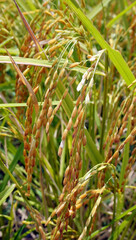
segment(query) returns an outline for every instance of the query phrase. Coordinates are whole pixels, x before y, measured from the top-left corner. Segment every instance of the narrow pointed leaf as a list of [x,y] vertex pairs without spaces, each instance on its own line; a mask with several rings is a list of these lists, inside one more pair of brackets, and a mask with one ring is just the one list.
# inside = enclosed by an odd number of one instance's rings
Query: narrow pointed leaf
[[[24,65],[40,66],[51,68],[52,64],[52,63],[46,60],[37,59],[31,58],[27,58],[15,56],[11,58],[13,58],[13,59],[17,64]],[[1,55],[0,58],[0,63],[11,63],[11,61],[9,57],[7,56],[5,56]],[[8,52],[11,54],[10,50],[8,48]],[[4,49],[6,51],[2,52],[4,53],[7,51]]]
[[72,3],[72,1],[68,0],[67,1],[67,3],[69,7],[73,10],[80,20],[84,26],[92,35],[102,48],[102,49],[106,49],[108,52],[109,57],[117,69],[119,73],[120,73],[122,77],[125,81],[127,85],[130,85],[135,79],[134,75],[133,74],[125,61],[119,51],[112,49],[109,44],[105,41],[100,33],[93,24],[77,6]]
[[11,185],[6,187],[4,191],[0,192],[0,207],[2,205],[12,192],[14,189],[16,185],[14,184]]
[[112,19],[107,25],[107,27],[110,27],[116,22],[125,14],[133,7],[136,5],[136,1],[131,4],[125,9],[116,16],[117,17],[112,18]]
[[30,95],[31,95],[33,103],[34,103],[36,113],[38,113],[39,108],[37,99],[35,94],[31,86],[28,81],[27,81],[25,77],[22,73],[12,57],[6,49],[8,55],[9,55],[11,61],[14,67],[20,78],[20,79],[25,86],[26,86],[28,90]]
[[[26,28],[30,35],[36,46],[38,51],[40,52],[41,50],[43,53],[43,50],[41,46],[33,32],[30,26],[25,18],[22,13],[16,1],[14,0],[13,0],[15,4],[22,19],[24,23]],[[45,55],[44,56],[45,58]]]
[[90,20],[94,18],[103,8],[104,7],[106,7],[109,3],[111,0],[104,0],[102,1],[98,4],[90,11],[89,12],[87,15],[87,16]]
[[[11,173],[13,172],[15,168],[17,163],[22,155],[23,155],[23,151],[24,147],[23,142],[19,147],[15,154],[15,155],[10,165],[9,164],[9,169]],[[7,172],[4,177],[1,185],[0,186],[0,191],[3,191],[7,184],[10,178],[10,177]]]
[[[25,65],[39,66],[44,67],[51,68],[52,66],[52,62],[47,60],[37,59],[31,58],[27,58],[14,56],[14,58],[12,55],[12,57],[16,63],[16,64]],[[84,66],[77,66],[72,68],[71,67],[71,71],[76,71],[81,73],[85,73],[86,72],[88,68]],[[9,57],[7,56],[0,56],[0,63],[11,63],[11,61]],[[101,71],[97,71],[96,69],[95,74],[103,76],[105,76],[105,73]],[[59,66],[60,68],[63,65],[65,60],[63,59],[62,59]],[[71,62],[68,63],[71,64]],[[6,53],[6,50],[5,51]]]

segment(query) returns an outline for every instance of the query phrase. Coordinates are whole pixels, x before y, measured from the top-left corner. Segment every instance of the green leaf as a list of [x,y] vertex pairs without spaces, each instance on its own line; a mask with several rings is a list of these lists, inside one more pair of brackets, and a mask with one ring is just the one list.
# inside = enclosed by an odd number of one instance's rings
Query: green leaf
[[87,16],[90,20],[94,18],[103,8],[104,7],[106,7],[109,3],[111,0],[105,0],[101,1],[99,4],[96,4],[98,5],[94,7],[87,15]]
[[8,219],[9,221],[13,219],[11,217],[6,215],[0,214],[0,217]]
[[[127,165],[128,165],[129,156],[130,142],[129,142],[127,143],[126,143],[124,148],[123,155],[123,159],[121,169],[121,171],[119,179],[119,185],[121,189],[122,183],[125,180],[124,177]],[[118,217],[121,213],[124,205],[124,192],[118,192],[117,197],[117,215]],[[128,122],[127,130],[127,134],[126,137],[128,137],[129,133],[130,135],[131,127],[131,117],[130,115]],[[125,184],[123,186],[125,189]]]
[[129,215],[131,212],[132,214],[131,215],[133,218],[136,213],[136,205],[132,207],[125,211],[124,213],[120,214],[121,215],[116,218],[116,219],[106,226],[102,227],[101,229],[97,230],[91,234],[91,236],[87,238],[87,240],[91,240],[94,236],[95,237],[103,231],[107,229],[108,227],[112,226],[113,222],[117,222],[124,217],[128,217],[129,218],[128,214]]
[[[24,223],[15,234],[14,236],[14,240],[19,240],[20,238],[20,236],[23,230],[26,226]],[[21,236],[21,238],[22,238],[22,237]]]
[[131,220],[135,219],[136,214],[136,210],[128,217],[117,227],[116,228],[113,235],[113,238],[110,239],[116,240],[119,239],[120,234],[123,230],[129,223]]
[[0,193],[0,207],[2,205],[12,192],[14,190],[16,185],[15,184],[11,184],[13,185],[8,186],[1,192]]
[[107,27],[110,27],[116,22],[125,14],[133,7],[136,5],[136,1],[130,5],[116,16],[117,17],[112,18],[112,19],[107,25]]
[[[119,182],[121,188],[121,185],[124,180],[125,171],[128,164],[129,156],[130,142],[127,142],[125,145],[123,153],[123,159],[121,169],[120,177]],[[126,138],[129,136],[131,129],[131,115],[129,118],[127,129],[127,133]]]
[[[1,103],[0,106],[0,108],[6,108],[19,107],[27,107],[27,103]],[[53,100],[52,105],[57,105],[58,103],[58,101],[54,101]],[[39,107],[40,106],[43,105],[43,102],[38,102]]]
[[[12,55],[19,55],[19,51],[16,47],[16,49],[14,48],[8,48],[9,53]],[[0,48],[0,52],[1,54],[5,54],[6,52],[6,50],[4,48]],[[4,57],[4,56],[3,55],[3,57]]]
[[[22,144],[21,144],[18,149],[9,167],[10,172],[12,173],[14,170],[18,161],[23,154],[24,145]],[[4,178],[0,187],[0,192],[3,191],[6,186],[8,181],[10,178],[11,177],[7,174],[9,173],[5,174]]]
[[[52,64],[53,63],[46,61],[48,60],[42,60],[29,58],[17,57],[12,57],[14,61],[18,64],[28,65],[41,66],[51,68]],[[10,56],[0,56],[0,63],[11,63],[11,61],[9,57]],[[6,53],[6,50],[5,51]]]
[[23,11],[29,12],[30,11],[35,11],[36,9],[36,8],[32,1],[26,0],[21,1],[23,0],[17,0],[18,4],[22,7]]
[[92,35],[102,48],[102,49],[106,49],[108,53],[109,57],[117,69],[119,73],[120,73],[122,77],[126,82],[127,85],[130,85],[135,79],[134,75],[133,74],[125,61],[121,55],[117,50],[113,50],[107,42],[105,41],[100,33],[93,24],[85,15],[81,10],[72,3],[72,1],[68,0],[67,1],[67,3],[69,7],[73,10],[78,17],[82,23],[86,28]]
[[99,151],[97,150],[96,146],[93,141],[88,131],[86,130],[88,129],[85,129],[85,133],[87,138],[87,143],[86,148],[89,156],[94,166],[95,165],[99,163],[103,162],[103,158]]
[[1,48],[11,41],[13,38],[14,37],[8,37],[6,40],[1,43],[0,44],[0,48]]
[[[35,231],[35,228],[31,228],[31,229],[27,231],[20,236],[18,234],[17,239],[15,234],[15,238],[12,239],[14,240],[21,240],[25,238],[26,240],[25,236],[26,237],[31,233]],[[23,230],[21,226],[21,230],[19,231]],[[24,223],[23,227],[25,225]]]
[[4,91],[5,90],[6,91],[10,89],[10,90],[13,89],[11,90],[15,89],[15,87],[13,83],[5,82],[3,83],[1,83],[0,86],[0,91]]
[[[52,62],[47,60],[43,60],[30,58],[18,57],[13,57],[12,55],[13,60],[18,64],[25,65],[29,65],[45,67],[50,68],[52,67]],[[72,71],[81,72],[79,73],[84,73],[86,72],[88,68],[83,66],[76,66],[76,67],[69,69]],[[0,56],[0,63],[11,63],[11,61],[9,57],[10,56]],[[96,71],[95,74],[103,76],[105,76],[105,73],[104,73],[100,71]],[[64,63],[65,59],[61,59],[60,66],[61,67]],[[6,51],[4,48],[5,52],[3,53],[6,53]],[[10,52],[8,48],[9,54]],[[71,64],[71,62],[68,63]]]

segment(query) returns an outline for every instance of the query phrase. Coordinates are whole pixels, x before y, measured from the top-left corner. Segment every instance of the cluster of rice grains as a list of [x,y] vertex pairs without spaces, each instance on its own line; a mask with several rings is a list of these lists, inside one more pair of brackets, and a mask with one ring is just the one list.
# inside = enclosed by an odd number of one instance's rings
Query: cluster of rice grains
[[[124,148],[127,143],[129,143],[129,157],[128,162],[125,163],[125,167],[123,179],[121,183],[117,182],[116,181],[117,186],[116,190],[122,192],[120,193],[124,194],[125,186],[129,174],[135,162],[136,158],[136,98],[132,92],[126,99],[122,101],[121,105],[119,107],[118,111],[116,111],[116,106],[114,106],[110,113],[112,114],[110,116],[109,114],[109,119],[113,119],[104,144],[103,147],[105,155],[105,163],[109,163],[107,164],[113,163],[116,168],[118,164],[123,164],[123,160]],[[101,195],[101,190],[104,188],[105,184],[105,176],[107,169],[106,167],[104,170],[99,172],[98,177],[97,190],[93,191],[92,190],[91,198],[95,198],[95,204],[98,200],[99,203],[99,199]],[[96,205],[92,219],[90,216],[90,221],[89,221],[89,217],[87,222],[92,222],[91,223],[89,232],[90,236],[92,232],[93,231],[97,216],[97,207]],[[84,229],[79,239],[83,239],[83,238],[85,234],[85,229]],[[112,176],[115,181],[116,176],[112,172]],[[113,187],[111,183],[112,182],[109,182],[109,186]],[[87,196],[87,194],[83,194],[83,198]],[[119,96],[119,102],[120,104],[120,99],[121,97]],[[81,201],[81,199],[80,198],[79,201],[79,205]],[[129,133],[128,131],[129,128]],[[87,226],[89,225],[88,223]]]
[[[30,196],[30,187],[32,180],[32,175],[40,140],[42,130],[44,129],[46,134],[48,142],[50,138],[49,132],[50,126],[57,112],[61,106],[63,100],[67,96],[68,88],[63,93],[57,106],[53,108],[52,104],[52,100],[55,99],[55,92],[58,82],[63,82],[67,88],[68,84],[72,89],[72,85],[75,80],[71,70],[78,65],[79,65],[82,60],[86,60],[84,56],[89,53],[85,50],[91,48],[88,41],[85,42],[86,48],[82,48],[80,44],[83,38],[86,33],[83,28],[77,28],[72,26],[74,23],[74,18],[66,6],[65,12],[51,8],[47,2],[45,2],[42,12],[36,16],[31,25],[34,33],[42,47],[48,60],[52,63],[51,68],[38,67],[28,66],[26,70],[24,66],[21,69],[26,76],[33,89],[34,93],[42,94],[43,104],[42,104],[34,122],[32,117],[33,113],[33,102],[31,96],[28,95],[26,87],[19,80],[16,85],[16,98],[18,102],[25,102],[27,96],[27,105],[24,136],[24,149],[25,167],[27,174],[27,191],[26,195]],[[66,169],[63,181],[63,189],[59,199],[59,206],[54,210],[46,224],[47,225],[54,216],[57,215],[55,226],[51,234],[51,240],[63,239],[64,230],[67,230],[70,218],[75,218],[77,210],[88,202],[92,197],[97,204],[92,210],[91,221],[91,227],[90,224],[90,220],[86,223],[86,227],[79,239],[83,239],[89,225],[91,235],[96,217],[96,211],[100,201],[101,191],[104,186],[105,171],[98,173],[99,182],[98,183],[98,189],[94,190],[89,190],[82,194],[85,184],[79,184],[79,174],[82,167],[82,162],[81,155],[82,149],[86,144],[86,137],[84,131],[84,124],[86,116],[85,112],[85,99],[88,92],[88,88],[84,81],[81,92],[78,97],[70,117],[63,132],[61,142],[58,151],[58,156],[61,157],[67,135],[71,130],[72,134],[72,146],[69,155],[69,164]],[[111,163],[114,159],[116,166],[122,155],[121,151],[126,143],[129,142],[133,149],[127,165],[124,178],[128,176],[130,170],[135,160],[136,150],[135,145],[135,141],[136,128],[135,130],[136,121],[135,117],[136,113],[136,98],[131,98],[126,101],[122,102],[121,108],[123,109],[122,115],[125,116],[121,119],[119,110],[116,114],[116,120],[112,122],[104,147],[106,154],[106,163]],[[21,56],[39,58],[39,53],[36,52],[34,44],[30,37],[27,34],[21,48]],[[128,124],[128,120],[131,115],[131,126],[130,133],[124,141],[120,139],[124,136],[124,132]],[[74,63],[73,56],[74,49],[75,47],[78,54],[78,62]],[[18,116],[23,118],[23,111],[20,107],[18,110]],[[124,181],[121,187],[122,192],[123,191]],[[41,236],[45,239],[45,235],[41,233]],[[46,79],[44,83],[44,88],[43,86],[43,79]],[[39,28],[36,28],[37,21]]]
[[[33,168],[34,168],[42,130],[45,130],[48,142],[50,138],[49,133],[50,126],[55,116],[68,92],[67,87],[60,99],[57,106],[53,108],[52,103],[55,91],[59,80],[64,82],[67,78],[66,87],[68,84],[71,88],[75,79],[71,73],[71,69],[79,65],[85,50],[80,48],[77,35],[82,39],[84,29],[77,29],[77,33],[71,23],[74,20],[70,11],[66,8],[65,12],[51,8],[47,2],[44,3],[44,8],[41,13],[37,15],[31,24],[31,27],[34,33],[42,47],[48,60],[52,63],[51,68],[47,68],[36,66],[22,66],[21,70],[33,89],[35,96],[38,92],[38,96],[42,94],[43,103],[39,108],[38,112],[34,113],[34,103],[26,88],[18,78],[16,85],[16,98],[17,102],[25,102],[27,98],[27,107],[25,115],[24,146],[24,151],[25,167],[27,174],[27,189],[26,196],[30,196],[30,188],[32,180]],[[58,152],[58,156],[61,157],[64,145],[67,135],[70,130],[73,131],[72,136],[72,147],[69,154],[70,156],[69,165],[66,170],[63,185],[63,190],[59,199],[60,203],[58,208],[52,213],[51,218],[57,213],[57,219],[56,226],[52,232],[52,239],[54,240],[61,239],[63,235],[63,228],[67,229],[68,224],[68,220],[70,217],[74,218],[76,213],[76,206],[78,210],[76,202],[76,197],[78,193],[78,189],[70,198],[67,197],[76,186],[78,184],[79,172],[82,166],[81,154],[81,150],[86,144],[86,137],[84,133],[84,124],[85,118],[84,101],[86,93],[86,84],[82,89],[81,93],[77,99],[76,103],[62,136],[62,140]],[[30,56],[34,58],[39,57],[39,53],[36,52],[35,46],[29,35],[26,35],[21,48],[21,56],[28,57]],[[78,54],[79,62],[74,62],[72,55],[75,47],[78,49]],[[24,108],[18,108],[17,116],[23,121]],[[39,29],[35,29],[38,21]],[[35,114],[35,120],[33,120],[33,115]],[[43,78],[44,82],[44,87],[43,84]]]
[[[125,144],[129,143],[130,144],[129,151],[129,158],[124,175],[124,179],[126,180],[122,182],[121,192],[122,191],[124,191],[123,185],[124,185],[127,179],[127,177],[135,161],[136,157],[136,138],[135,140],[136,132],[136,103],[136,98],[133,94],[123,101],[122,102],[118,110],[115,115],[114,120],[109,130],[107,138],[103,147],[105,149],[107,145],[106,155],[107,154],[105,161],[105,162],[110,163],[112,162],[117,168],[117,164],[120,163],[120,162],[123,157],[123,151]],[[127,132],[129,128],[129,132],[127,134]]]
[[[45,5],[45,9],[36,17],[31,24],[31,27],[35,35],[42,46],[46,44],[46,53],[48,54],[48,58],[53,62],[51,70],[47,68],[34,66],[21,66],[21,70],[26,77],[32,87],[35,94],[37,93],[39,89],[43,88],[42,80],[46,78],[45,85],[45,89],[44,98],[43,105],[38,114],[35,123],[32,119],[33,109],[33,102],[31,96],[29,96],[26,86],[22,82],[17,75],[16,90],[16,101],[20,103],[27,101],[27,106],[25,123],[24,140],[24,149],[25,167],[27,174],[28,189],[27,194],[28,196],[30,193],[30,184],[32,180],[32,176],[33,168],[35,164],[36,150],[39,144],[40,134],[43,125],[46,130],[48,141],[49,139],[49,127],[56,113],[61,105],[61,100],[58,105],[53,111],[52,106],[52,97],[54,93],[54,89],[56,88],[58,76],[56,67],[58,63],[57,52],[55,52],[56,48],[59,52],[64,43],[60,40],[59,46],[55,47],[55,40],[57,45],[58,44],[54,37],[55,37],[54,30],[52,31],[53,26],[56,30],[59,26],[58,24],[64,24],[62,20],[63,14],[59,10],[56,14],[54,9],[50,9],[50,11],[46,9],[46,2]],[[36,58],[38,54],[36,50],[35,46],[29,34],[27,34],[21,47],[21,51],[20,56],[27,57],[32,56]],[[17,116],[22,122],[24,114],[24,108],[19,107],[17,110]],[[36,29],[37,22],[39,23],[40,29]],[[47,37],[50,31],[54,32],[49,36],[48,40]],[[55,60],[53,59],[52,52],[55,53]],[[66,96],[65,92],[62,99]],[[62,78],[63,74],[60,73]],[[66,62],[64,66],[66,68]],[[39,20],[39,15],[41,17]]]
[[66,128],[63,133],[62,138],[62,139],[58,152],[59,156],[61,156],[65,140],[68,133],[73,126],[72,143],[72,147],[70,151],[70,158],[68,167],[66,169],[64,178],[63,183],[63,190],[59,198],[60,203],[57,209],[52,213],[51,217],[52,217],[56,214],[57,214],[57,218],[56,227],[53,229],[52,234],[52,238],[50,238],[56,240],[58,239],[62,239],[64,229],[67,230],[68,222],[69,224],[69,219],[70,217],[74,218],[76,215],[77,206],[76,203],[76,198],[79,193],[82,190],[78,189],[75,191],[71,191],[77,186],[79,177],[79,170],[80,172],[82,166],[81,153],[82,146],[86,146],[86,137],[84,133],[84,128],[85,114],[82,102],[83,102],[85,95],[84,93],[85,91],[85,87],[82,92],[79,96],[76,102],[76,104],[73,110],[70,118]]
[[[123,160],[124,148],[127,143],[129,143],[129,157],[128,162],[125,163],[125,168],[124,173],[123,180],[120,185],[117,181],[117,191],[119,191],[119,188],[121,193],[124,193],[125,187],[125,185],[127,181],[128,176],[135,162],[136,158],[136,97],[135,97],[132,92],[129,97],[126,98],[128,99],[123,100],[118,110],[119,111],[112,109],[113,115],[115,114],[110,128],[108,132],[106,140],[103,146],[103,148],[105,151],[105,163],[113,163],[116,168],[118,164],[123,164]],[[99,172],[98,175],[98,179],[99,179],[97,187],[100,189],[104,186],[105,182],[104,183],[105,178],[106,168],[103,172]],[[89,233],[90,233],[90,235],[93,230],[94,224],[96,220],[97,215],[95,212],[93,219]],[[95,202],[98,198],[99,194],[95,196]],[[114,173],[113,175],[113,179],[115,179]],[[129,128],[129,132],[127,134],[127,132]]]

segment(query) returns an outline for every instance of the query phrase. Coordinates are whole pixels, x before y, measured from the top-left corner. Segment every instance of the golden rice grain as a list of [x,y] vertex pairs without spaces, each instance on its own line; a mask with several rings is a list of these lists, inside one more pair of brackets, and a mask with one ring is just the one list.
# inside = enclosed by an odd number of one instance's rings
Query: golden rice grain
[[70,169],[69,166],[68,166],[65,171],[65,178],[69,173]]
[[80,196],[80,199],[84,199],[87,195],[86,191],[85,193]]
[[75,124],[74,123],[74,128],[77,128],[79,123],[79,121],[77,117]]
[[52,46],[49,50],[50,55],[54,50],[55,50],[61,47],[62,45],[63,44],[59,44]]
[[56,42],[56,38],[49,40],[48,44],[50,45],[55,43]]
[[76,152],[76,163],[78,164],[80,161],[80,157],[79,152]]
[[36,134],[35,138],[38,139],[40,136],[40,132],[41,132],[39,128],[36,132]]
[[136,127],[132,130],[131,135],[134,136],[136,135]]
[[64,198],[64,193],[61,193],[60,197],[59,195],[59,202],[62,202]]
[[113,158],[117,159],[119,155],[119,152],[117,151],[113,154],[112,158]]
[[41,119],[38,119],[36,126],[38,130],[41,126],[42,124],[42,123]]
[[75,106],[72,112],[72,116],[71,114],[72,118],[72,119],[76,116],[77,110],[77,106]]
[[45,10],[44,13],[50,16],[52,16],[51,12],[50,12],[47,10]]
[[54,118],[53,114],[49,119],[48,122],[49,120],[49,124],[51,124]]
[[50,106],[47,113],[47,116],[49,119],[52,113],[52,106]]
[[82,109],[79,114],[78,117],[78,121],[80,122],[83,116],[84,112],[84,110]]
[[62,68],[60,72],[59,77],[62,78],[64,74],[65,70],[65,68]]
[[50,74],[46,79],[45,82],[45,86],[49,83],[51,76],[50,78]]
[[76,209],[78,209],[82,207],[82,203],[78,203],[80,204],[76,204]]
[[54,81],[58,76],[57,69],[54,73],[53,78]]
[[73,123],[72,121],[72,118],[70,118],[68,123],[67,126],[67,127],[68,132],[71,128]]
[[69,68],[73,68],[79,65],[80,63],[81,62],[76,62],[71,64],[70,63]]
[[46,127],[46,135],[49,131],[49,126],[50,126],[49,122],[47,122]]
[[59,145],[58,154],[59,158],[62,154],[62,150],[63,150]]
[[64,203],[60,204],[59,208],[57,210],[57,215],[59,216],[62,212],[66,205],[65,201]]
[[76,102],[76,106],[78,106],[80,101],[81,101],[81,96],[80,94]]
[[67,57],[70,58],[73,53],[73,47],[69,52]]
[[68,129],[66,128],[63,133],[62,138],[63,142],[65,140],[68,133]]

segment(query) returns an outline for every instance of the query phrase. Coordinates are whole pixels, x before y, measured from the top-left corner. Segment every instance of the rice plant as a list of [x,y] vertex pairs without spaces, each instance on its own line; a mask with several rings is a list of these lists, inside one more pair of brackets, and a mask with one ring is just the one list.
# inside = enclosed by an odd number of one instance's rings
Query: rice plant
[[1,19],[0,24],[1,29],[0,34],[0,114],[0,238],[15,240],[33,239],[68,240],[73,239],[82,240],[99,239],[97,240],[136,239],[136,185],[136,93],[135,89],[136,83],[136,38],[135,34],[136,24],[136,1],[112,1],[108,0],[94,1],[83,0],[79,1],[70,0],[50,1],[35,0],[31,1],[14,0],[0,1],[1,6],[0,15]]

